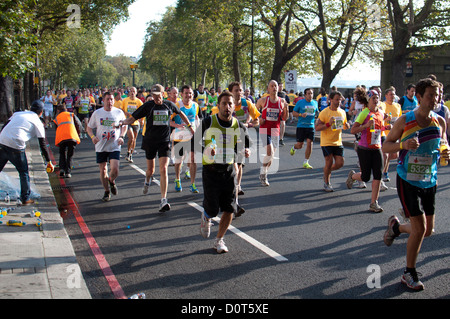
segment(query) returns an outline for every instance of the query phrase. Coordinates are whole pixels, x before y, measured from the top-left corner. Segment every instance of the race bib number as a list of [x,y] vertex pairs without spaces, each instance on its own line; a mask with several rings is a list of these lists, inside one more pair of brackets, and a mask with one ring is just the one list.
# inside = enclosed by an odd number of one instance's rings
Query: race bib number
[[340,117],[335,117],[335,122],[336,130],[342,129],[341,130],[344,128],[344,121],[343,117],[338,116]]
[[305,107],[305,114],[306,112],[309,117],[309,115],[313,115],[315,114],[315,110],[314,106],[308,105],[306,106]]
[[278,121],[279,115],[280,110],[277,108],[267,108],[266,113],[266,121]]
[[153,113],[153,125],[163,126],[168,125],[169,125],[169,115],[167,110],[155,110]]
[[373,132],[371,132],[371,145],[381,145],[381,130],[379,129],[377,129]]
[[431,172],[433,157],[422,154],[418,155],[410,154],[407,169],[407,179],[412,181],[416,181],[429,182],[431,179]]

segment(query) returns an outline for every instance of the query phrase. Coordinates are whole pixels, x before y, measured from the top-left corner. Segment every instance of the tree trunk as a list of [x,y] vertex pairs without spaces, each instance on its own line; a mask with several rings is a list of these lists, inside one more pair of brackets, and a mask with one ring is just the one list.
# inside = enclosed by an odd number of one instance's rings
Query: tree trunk
[[13,113],[13,92],[12,88],[13,86],[12,79],[9,77],[1,77],[0,75],[0,123],[6,123],[6,122],[10,116],[11,117]]
[[206,83],[207,69],[205,68],[202,75],[201,82],[206,88]]

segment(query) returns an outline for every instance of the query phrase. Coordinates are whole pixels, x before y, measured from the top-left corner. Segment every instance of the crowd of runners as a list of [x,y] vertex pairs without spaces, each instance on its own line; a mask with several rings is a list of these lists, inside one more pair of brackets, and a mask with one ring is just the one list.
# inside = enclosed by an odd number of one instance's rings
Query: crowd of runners
[[[265,153],[260,163],[259,181],[262,187],[270,187],[268,177],[275,153],[283,145],[286,123],[296,123],[296,142],[284,150],[293,156],[305,146],[302,168],[310,170],[315,133],[320,131],[320,144],[324,160],[323,175],[323,191],[332,192],[331,174],[344,166],[344,147],[342,141],[342,131],[349,130],[355,137],[355,150],[358,156],[359,171],[350,170],[346,182],[347,187],[367,187],[366,183],[372,178],[372,189],[369,210],[375,212],[384,211],[378,202],[379,192],[387,189],[385,183],[390,181],[388,170],[392,160],[397,160],[397,189],[402,208],[401,213],[407,222],[402,225],[396,216],[390,216],[384,241],[389,247],[400,233],[409,233],[406,268],[401,280],[410,288],[420,290],[424,285],[418,278],[415,265],[423,238],[431,235],[434,224],[434,204],[439,157],[448,161],[449,150],[438,151],[447,142],[450,123],[450,100],[443,97],[443,85],[432,75],[416,84],[408,86],[404,95],[391,87],[382,90],[378,87],[356,86],[352,95],[345,97],[336,87],[330,90],[307,88],[301,92],[286,92],[280,83],[271,79],[262,95],[254,96],[238,82],[232,82],[226,89],[218,88],[205,89],[202,84],[195,90],[190,86],[164,88],[157,83],[148,90],[133,87],[48,91],[34,106],[33,111],[40,116],[46,130],[56,124],[56,145],[60,147],[59,173],[61,177],[71,178],[72,159],[76,145],[89,138],[94,144],[101,182],[104,189],[103,201],[111,201],[111,195],[118,195],[117,181],[122,145],[127,149],[125,159],[132,164],[138,135],[142,134],[142,148],[145,152],[146,174],[142,190],[146,195],[154,179],[157,157],[159,166],[160,212],[171,210],[167,197],[169,165],[173,165],[175,173],[174,191],[183,192],[182,180],[189,180],[189,192],[199,193],[196,183],[198,166],[202,164],[203,204],[204,211],[201,215],[200,232],[204,238],[210,237],[211,219],[222,213],[214,247],[220,253],[229,251],[223,238],[233,218],[242,215],[246,210],[239,204],[238,197],[244,195],[241,183],[246,158],[251,156],[252,145],[258,145]],[[0,137],[0,148],[12,147],[3,133]],[[249,127],[257,132],[257,141],[250,138]],[[1,169],[8,159],[2,154]],[[8,122],[4,131],[13,128]]]

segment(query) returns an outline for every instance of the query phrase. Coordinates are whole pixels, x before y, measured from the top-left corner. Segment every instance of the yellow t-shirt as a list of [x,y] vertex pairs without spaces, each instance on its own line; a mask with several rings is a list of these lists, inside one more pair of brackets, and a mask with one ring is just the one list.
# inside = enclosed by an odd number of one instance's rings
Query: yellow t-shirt
[[113,106],[122,110],[122,100],[115,100],[114,104]]
[[[260,116],[261,114],[253,103],[249,100],[247,100],[248,112],[251,118],[254,120]],[[239,105],[235,106],[235,112],[238,116],[240,112],[242,107],[242,101]],[[214,115],[218,113],[218,108],[219,107],[215,106],[211,109],[211,115]]]
[[[391,126],[402,114],[402,110],[400,104],[399,104],[395,102],[393,104],[389,104],[386,102],[382,102],[379,107],[382,109],[385,114],[389,115],[390,112],[392,116]],[[388,135],[390,131],[386,130],[387,131],[383,131],[383,136],[387,136]],[[389,123],[385,123],[386,126]]]
[[[135,111],[141,106],[143,105],[143,103],[140,99],[136,98],[133,100],[130,98],[128,97],[123,100],[122,101],[122,110],[126,113],[127,112],[131,114]],[[130,125],[138,125],[139,123],[140,122],[136,121],[135,122]],[[127,115],[127,118],[131,116]]]
[[320,146],[342,146],[342,130],[343,126],[347,123],[346,115],[345,111],[340,108],[334,111],[330,109],[332,108],[328,107],[319,113],[319,117],[318,118],[321,122],[325,123],[329,123],[331,118],[334,117],[337,124],[337,128],[334,132],[330,126],[320,132]]

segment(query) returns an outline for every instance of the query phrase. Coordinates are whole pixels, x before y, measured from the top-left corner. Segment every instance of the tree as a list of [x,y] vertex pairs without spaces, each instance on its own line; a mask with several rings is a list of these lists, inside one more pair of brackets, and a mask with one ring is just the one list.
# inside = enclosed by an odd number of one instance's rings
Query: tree
[[391,77],[392,85],[396,88],[397,92],[404,92],[405,88],[404,83],[405,78],[406,58],[409,54],[420,51],[420,46],[427,42],[435,43],[438,41],[446,42],[450,41],[450,36],[448,29],[450,26],[450,4],[448,1],[424,0],[422,5],[417,6],[415,1],[386,0],[390,25],[392,43],[393,47],[391,65]]
[[310,40],[310,36],[314,36],[320,29],[320,25],[316,27],[308,33],[301,24],[294,21],[294,6],[297,5],[298,0],[270,1],[255,0],[254,4],[256,12],[259,13],[261,21],[269,28],[273,40],[273,44],[275,49],[273,61],[273,65],[270,79],[280,82],[283,69],[286,65],[292,59],[305,48]]
[[[321,86],[327,89],[330,88],[332,82],[341,70],[347,67],[353,60],[356,54],[365,52],[359,48],[363,46],[370,48],[382,32],[382,28],[378,27],[374,28],[375,24],[369,24],[369,19],[372,13],[369,9],[371,4],[370,2],[360,0],[330,1],[316,0],[314,5],[309,3],[307,7],[301,7],[302,3],[298,3],[299,11],[294,14],[297,19],[302,22],[305,28],[308,32],[310,38],[320,55],[320,62],[322,77],[322,82]],[[373,6],[377,6],[380,4],[374,1]],[[315,26],[315,34],[310,30]],[[315,25],[313,21],[318,21]]]
[[13,114],[13,105],[10,97],[11,93],[9,89],[12,85],[12,79],[16,79],[23,75],[27,70],[33,68],[35,63],[36,47],[32,44],[38,39],[33,31],[37,26],[37,22],[34,18],[33,14],[28,10],[27,5],[23,1],[9,0],[5,0],[0,3],[0,102],[0,122],[5,122]]

